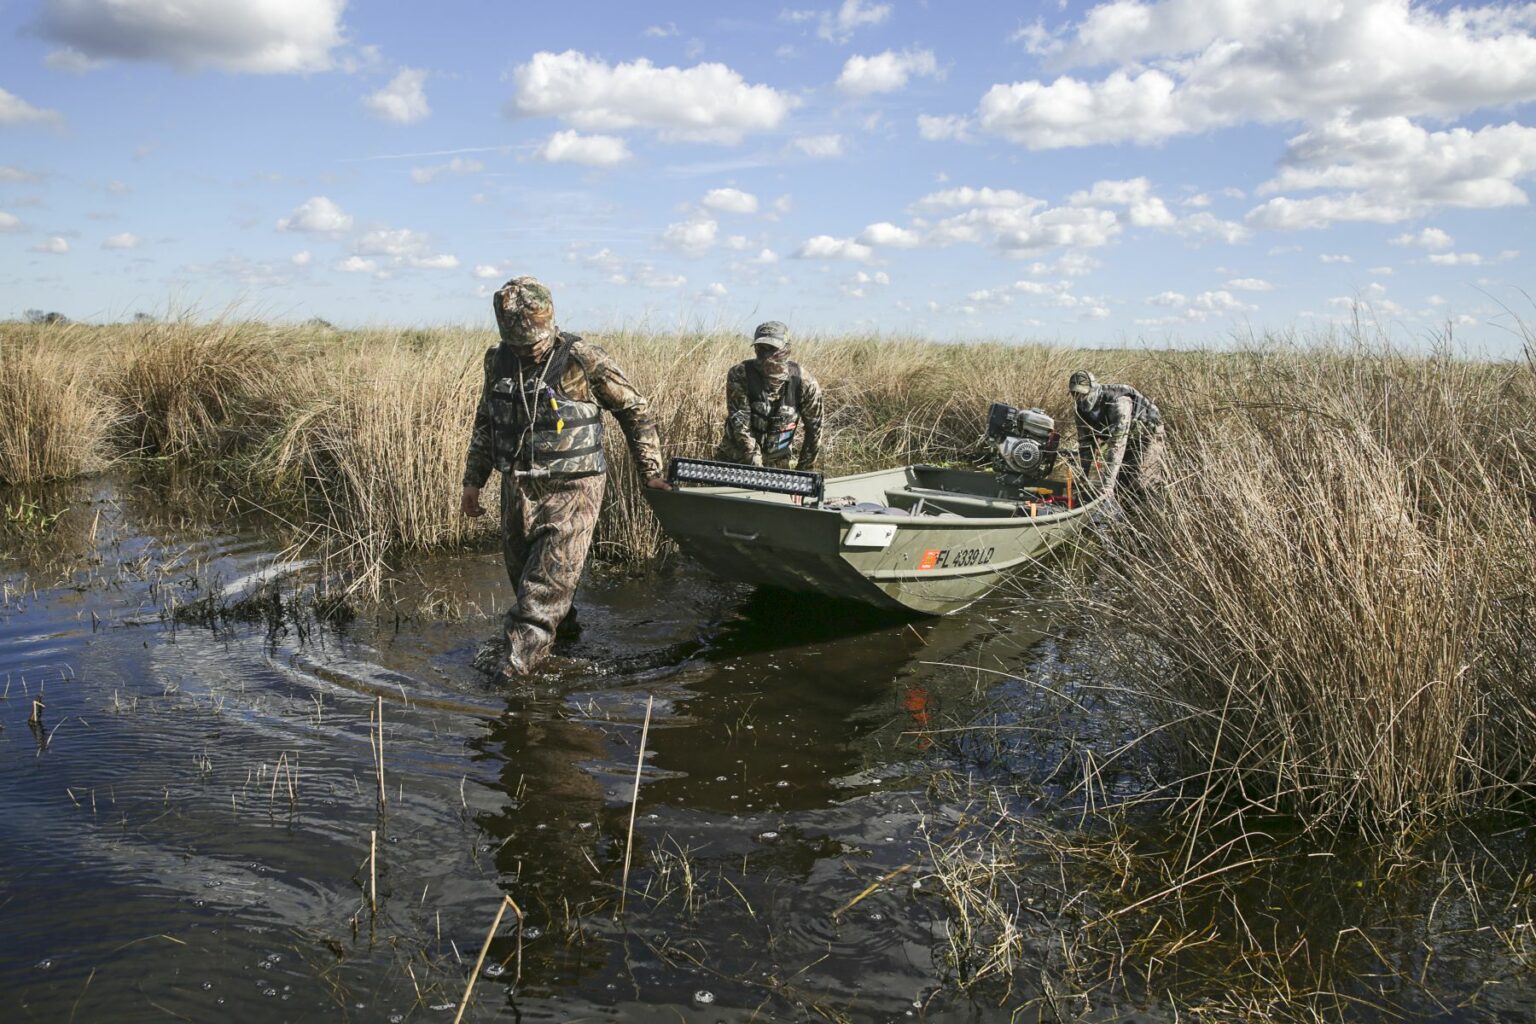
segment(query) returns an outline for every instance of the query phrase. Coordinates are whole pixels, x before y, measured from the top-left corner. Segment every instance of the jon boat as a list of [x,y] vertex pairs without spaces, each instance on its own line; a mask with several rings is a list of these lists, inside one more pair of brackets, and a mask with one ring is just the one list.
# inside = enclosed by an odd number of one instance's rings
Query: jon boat
[[1007,485],[995,473],[920,465],[825,479],[818,473],[739,466],[694,459],[673,459],[668,471],[674,490],[643,489],[665,532],[688,554],[721,578],[849,599],[881,607],[935,615],[959,611],[987,594],[1010,572],[1026,566],[1079,534],[1099,499],[1068,501],[1068,483],[1042,480],[1026,491]]

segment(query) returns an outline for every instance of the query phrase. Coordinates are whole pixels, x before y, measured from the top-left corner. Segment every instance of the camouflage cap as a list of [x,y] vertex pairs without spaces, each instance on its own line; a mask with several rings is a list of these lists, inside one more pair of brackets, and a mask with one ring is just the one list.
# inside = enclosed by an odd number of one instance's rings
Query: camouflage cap
[[534,345],[552,334],[554,319],[552,297],[549,289],[533,277],[525,276],[509,280],[493,296],[493,307],[499,331],[503,340],[514,345]]
[[789,344],[789,329],[785,323],[778,321],[767,321],[757,326],[754,332],[753,341],[754,345],[768,345],[780,350]]
[[1084,370],[1076,370],[1069,376],[1068,391],[1073,394],[1084,395],[1091,393],[1098,383],[1097,379],[1091,372]]

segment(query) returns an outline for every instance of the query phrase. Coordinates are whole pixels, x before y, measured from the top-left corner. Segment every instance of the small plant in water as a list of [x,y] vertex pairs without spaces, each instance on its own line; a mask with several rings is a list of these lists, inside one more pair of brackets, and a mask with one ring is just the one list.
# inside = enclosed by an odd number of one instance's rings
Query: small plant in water
[[36,502],[20,499],[13,505],[7,501],[3,507],[3,520],[10,528],[27,533],[39,533],[47,531],[60,519],[66,510],[47,512]]

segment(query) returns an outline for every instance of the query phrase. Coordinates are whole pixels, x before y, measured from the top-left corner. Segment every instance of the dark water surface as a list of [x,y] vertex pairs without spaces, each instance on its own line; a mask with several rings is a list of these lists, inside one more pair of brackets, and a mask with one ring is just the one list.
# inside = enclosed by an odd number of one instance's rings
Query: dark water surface
[[[221,534],[168,522],[155,505],[97,483],[87,504],[4,572],[0,657],[0,995],[8,1019],[450,1019],[503,894],[525,915],[508,910],[477,983],[470,1016],[514,1015],[523,1020],[974,1019],[985,1010],[940,989],[943,910],[902,874],[837,913],[878,880],[920,858],[933,814],[922,794],[934,720],[981,698],[980,676],[929,662],[1007,666],[1028,655],[1042,624],[1025,604],[1004,601],[960,618],[912,621],[715,582],[685,567],[657,579],[589,579],[552,668],[520,692],[494,687],[471,666],[507,591],[498,556],[479,554],[418,563],[393,609],[332,626],[273,607],[247,577],[274,564],[273,540],[250,528]],[[648,701],[653,701],[624,914],[618,907],[637,755]],[[381,809],[371,719],[382,698],[385,803]],[[238,617],[164,614],[207,600]],[[291,601],[314,574],[299,571],[275,589]],[[369,905],[371,833],[377,835],[377,909]]]
[[[253,523],[218,532],[178,518],[164,495],[98,482],[40,498],[75,509],[46,533],[0,537],[0,1020],[452,1020],[497,909],[512,900],[480,971],[467,1018],[539,1021],[1008,1021],[1073,933],[1079,891],[1108,913],[1164,886],[1163,878],[1111,877],[1108,864],[1021,866],[1004,874],[1037,958],[1018,970],[1009,996],[960,994],[949,949],[957,925],[933,875],[934,848],[979,818],[946,779],[995,773],[1008,780],[1014,815],[1069,801],[1084,766],[1133,741],[1142,727],[1091,686],[1063,701],[1038,680],[1083,678],[1093,638],[1056,640],[1038,595],[998,598],[957,617],[911,621],[714,581],[684,565],[655,578],[590,578],[548,670],[516,692],[492,684],[472,666],[482,643],[495,635],[507,584],[495,553],[417,561],[381,610],[317,621],[313,569],[273,573],[278,543]],[[1126,981],[1154,1006],[1226,996],[1224,979],[1274,971],[1273,985],[1340,986],[1338,1017],[1358,1020],[1533,1021],[1535,834],[1519,822],[1474,841],[1486,859],[1422,857],[1414,869],[1311,846],[1189,911],[1193,943],[1173,973]],[[1230,937],[1272,931],[1273,961],[1237,962]],[[1159,766],[1127,759],[1099,797],[1125,796]],[[1093,1021],[1185,1019],[1094,998]],[[620,902],[635,773],[649,703],[628,889]],[[373,715],[383,705],[381,801]],[[1160,925],[1127,915],[1125,942]],[[1141,853],[1169,843],[1151,833],[1132,843]]]

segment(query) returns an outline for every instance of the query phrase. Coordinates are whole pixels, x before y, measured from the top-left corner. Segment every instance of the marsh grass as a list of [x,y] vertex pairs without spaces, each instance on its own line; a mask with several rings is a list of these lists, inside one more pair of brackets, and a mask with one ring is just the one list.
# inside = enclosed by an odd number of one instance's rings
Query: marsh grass
[[14,485],[81,476],[103,468],[108,461],[107,441],[116,426],[117,414],[111,403],[96,391],[90,368],[59,336],[71,333],[69,327],[53,327],[21,338],[0,337],[0,484]]
[[[1169,788],[1175,804],[1194,808],[1193,829],[1242,821],[1245,815],[1291,815],[1320,830],[1362,829],[1379,837],[1410,835],[1435,821],[1517,801],[1536,785],[1536,723],[1530,625],[1536,612],[1536,528],[1530,513],[1536,469],[1527,441],[1536,419],[1536,385],[1525,365],[1476,365],[1444,357],[1412,360],[1379,351],[1276,353],[1253,361],[1240,377],[1225,365],[1206,396],[1240,395],[1242,415],[1217,419],[1173,451],[1173,485],[1106,535],[1106,557],[1081,605],[1093,621],[1118,625],[1104,639],[1178,764]],[[1219,822],[1202,817],[1219,807]]]

